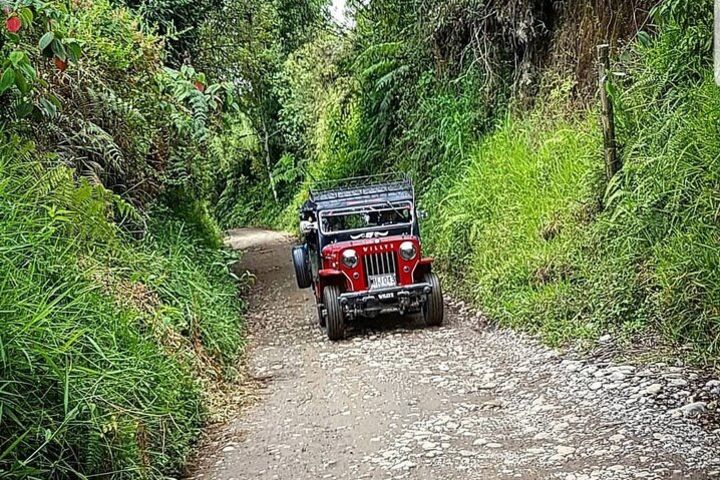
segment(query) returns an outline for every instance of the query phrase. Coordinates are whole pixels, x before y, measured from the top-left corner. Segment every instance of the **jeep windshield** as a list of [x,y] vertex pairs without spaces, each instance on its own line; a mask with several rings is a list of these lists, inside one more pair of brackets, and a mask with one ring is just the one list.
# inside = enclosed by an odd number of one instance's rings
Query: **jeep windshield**
[[319,215],[321,232],[326,235],[349,234],[390,230],[395,230],[399,228],[408,228],[412,226],[413,220],[413,212],[412,205],[408,202],[394,204],[387,202],[383,204],[334,210],[321,211]]

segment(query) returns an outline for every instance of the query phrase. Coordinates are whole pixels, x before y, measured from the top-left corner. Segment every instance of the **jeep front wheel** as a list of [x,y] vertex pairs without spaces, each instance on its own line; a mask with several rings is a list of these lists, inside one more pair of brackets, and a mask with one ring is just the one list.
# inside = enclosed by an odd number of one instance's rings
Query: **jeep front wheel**
[[444,317],[444,309],[442,291],[440,281],[437,275],[433,273],[426,273],[423,278],[423,282],[427,283],[431,287],[431,291],[428,295],[422,309],[423,313],[424,321],[427,326],[438,326],[442,325]]
[[333,341],[342,340],[345,335],[345,322],[343,310],[340,301],[340,290],[336,285],[325,286],[323,293],[323,301],[326,312],[326,325],[328,338]]

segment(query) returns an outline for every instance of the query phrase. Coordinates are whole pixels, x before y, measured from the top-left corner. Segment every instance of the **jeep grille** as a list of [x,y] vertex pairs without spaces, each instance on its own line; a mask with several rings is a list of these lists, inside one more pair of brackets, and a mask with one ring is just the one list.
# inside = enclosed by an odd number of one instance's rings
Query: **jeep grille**
[[367,278],[374,275],[391,274],[397,275],[397,262],[395,252],[383,252],[379,253],[367,254],[364,258],[365,271]]

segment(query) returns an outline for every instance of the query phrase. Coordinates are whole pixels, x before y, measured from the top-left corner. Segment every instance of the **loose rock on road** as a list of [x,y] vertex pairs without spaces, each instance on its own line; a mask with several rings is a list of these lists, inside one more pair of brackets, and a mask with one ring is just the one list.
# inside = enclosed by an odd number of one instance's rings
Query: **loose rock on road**
[[611,479],[720,478],[719,432],[700,425],[700,419],[714,413],[720,382],[702,381],[695,374],[660,364],[636,366],[567,358],[521,334],[503,330],[478,328],[478,315],[460,302],[448,301],[445,327],[425,330],[421,321],[373,321],[360,325],[345,342],[330,343],[317,323],[312,293],[296,288],[289,255],[291,240],[282,234],[257,230],[237,230],[228,239],[232,247],[244,250],[243,265],[258,277],[249,299],[249,369],[253,376],[268,379],[258,401],[230,423],[214,431],[189,478],[221,480],[270,479],[551,479],[582,480]]

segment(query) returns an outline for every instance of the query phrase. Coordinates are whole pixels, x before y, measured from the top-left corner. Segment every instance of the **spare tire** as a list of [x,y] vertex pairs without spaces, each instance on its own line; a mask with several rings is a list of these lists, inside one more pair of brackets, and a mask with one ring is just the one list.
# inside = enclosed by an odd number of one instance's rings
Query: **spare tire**
[[312,283],[308,253],[306,246],[295,246],[292,250],[293,263],[298,287],[302,289],[309,288]]

